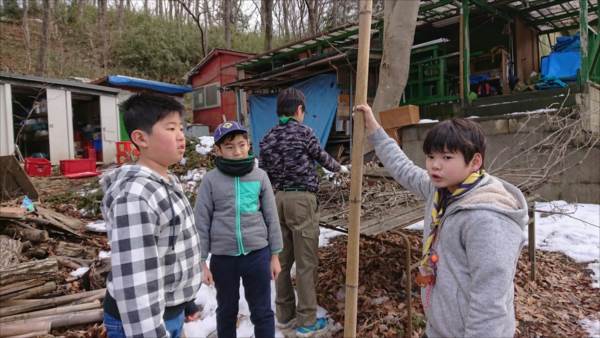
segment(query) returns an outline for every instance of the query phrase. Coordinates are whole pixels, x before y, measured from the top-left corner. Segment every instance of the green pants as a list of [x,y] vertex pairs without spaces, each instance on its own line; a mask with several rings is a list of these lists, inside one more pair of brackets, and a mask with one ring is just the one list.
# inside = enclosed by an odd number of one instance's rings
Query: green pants
[[[317,301],[315,288],[318,276],[318,266],[319,214],[315,193],[296,191],[287,192],[281,191],[276,193],[276,200],[283,238],[283,250],[279,256],[282,270],[276,281],[276,314],[278,322],[285,323],[296,317],[298,326],[306,326],[313,325],[316,320]],[[298,296],[297,306],[290,271],[294,261],[296,265],[296,288]]]

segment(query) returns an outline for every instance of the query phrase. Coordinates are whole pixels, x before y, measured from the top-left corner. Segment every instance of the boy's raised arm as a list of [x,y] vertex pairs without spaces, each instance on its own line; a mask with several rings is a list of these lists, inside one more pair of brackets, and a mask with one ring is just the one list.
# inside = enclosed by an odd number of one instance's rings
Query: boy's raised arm
[[261,187],[260,202],[264,219],[267,226],[270,249],[272,254],[277,254],[283,250],[283,242],[276,202],[271,184],[266,174],[262,177]]
[[210,236],[210,228],[212,223],[213,207],[212,189],[208,180],[203,179],[198,190],[195,203],[194,214],[195,224],[199,234],[201,249],[201,259],[204,263],[208,257],[210,246],[209,240]]
[[147,201],[135,195],[126,194],[115,199],[113,211],[114,225],[111,229],[111,241],[112,283],[114,295],[121,318],[126,337],[169,337],[163,319],[165,304],[163,297],[163,274],[158,255],[158,244],[156,240],[156,230],[158,222],[158,216],[153,212]]
[[365,120],[365,126],[367,130],[368,139],[374,147],[377,155],[386,169],[394,178],[398,182],[404,187],[424,199],[425,199],[433,193],[433,187],[431,184],[430,179],[426,171],[413,163],[404,153],[395,141],[388,136],[373,115],[370,107],[366,105],[358,105],[357,109],[363,111]]

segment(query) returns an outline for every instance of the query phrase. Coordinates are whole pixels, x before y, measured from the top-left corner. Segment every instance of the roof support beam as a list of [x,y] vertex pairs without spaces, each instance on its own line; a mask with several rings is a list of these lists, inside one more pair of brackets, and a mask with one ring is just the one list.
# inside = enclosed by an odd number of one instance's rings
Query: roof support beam
[[[552,16],[547,16],[542,19],[540,19],[534,20],[534,23],[538,25],[541,24],[554,21],[559,21],[563,19],[570,18],[570,17],[575,18],[579,16],[580,12],[579,10],[572,10],[574,11],[567,12],[565,13]],[[597,10],[599,6],[595,5],[597,6],[590,7],[588,12],[591,11]]]
[[581,58],[581,62],[580,79],[582,85],[588,82],[589,76],[589,69],[588,46],[588,0],[579,0],[580,10],[580,18],[579,22],[580,30],[580,38]]
[[480,8],[490,13],[495,16],[499,17],[507,21],[507,22],[511,22],[513,21],[512,17],[511,17],[497,8],[492,5],[491,5],[484,1],[480,0],[471,0],[472,2]]
[[521,11],[528,12],[536,11],[537,10],[547,8],[552,6],[557,5],[571,1],[572,0],[553,0],[555,1],[550,1],[531,6],[527,7],[521,9]]

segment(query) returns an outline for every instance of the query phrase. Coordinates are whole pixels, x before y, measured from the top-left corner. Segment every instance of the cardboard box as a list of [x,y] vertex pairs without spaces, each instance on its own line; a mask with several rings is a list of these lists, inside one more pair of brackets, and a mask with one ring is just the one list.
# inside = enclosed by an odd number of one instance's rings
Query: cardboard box
[[399,128],[386,128],[385,131],[390,137],[396,141],[396,143],[400,145],[401,143],[401,137],[399,133]]
[[407,105],[380,112],[380,123],[384,129],[398,128],[410,125],[416,124],[420,121],[419,111],[419,107],[414,105]]

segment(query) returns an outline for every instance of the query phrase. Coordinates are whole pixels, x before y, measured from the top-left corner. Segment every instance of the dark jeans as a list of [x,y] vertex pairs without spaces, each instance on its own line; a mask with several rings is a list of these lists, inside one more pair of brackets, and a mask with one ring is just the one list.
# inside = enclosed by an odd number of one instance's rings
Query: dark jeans
[[[126,338],[126,336],[122,325],[122,321],[116,318],[105,312],[103,322],[106,329],[107,337],[110,338]],[[181,314],[171,319],[165,320],[165,325],[166,329],[170,334],[170,338],[179,338],[182,334],[183,330],[184,318],[184,313],[182,310]]]
[[262,249],[252,252],[247,255],[235,256],[211,255],[210,266],[217,292],[217,332],[219,338],[235,338],[238,312],[240,277],[244,285],[245,295],[251,313],[250,318],[254,326],[254,337],[269,338],[274,337],[275,332],[274,321],[274,314],[271,307],[271,292],[270,283],[271,279],[270,264],[271,255],[269,246]]

